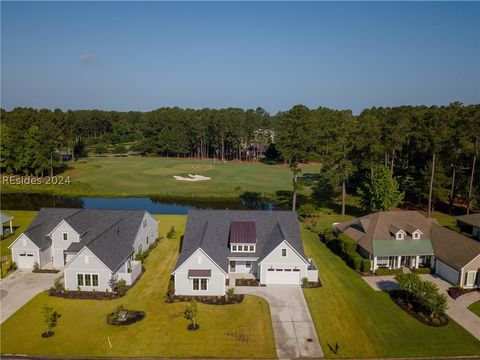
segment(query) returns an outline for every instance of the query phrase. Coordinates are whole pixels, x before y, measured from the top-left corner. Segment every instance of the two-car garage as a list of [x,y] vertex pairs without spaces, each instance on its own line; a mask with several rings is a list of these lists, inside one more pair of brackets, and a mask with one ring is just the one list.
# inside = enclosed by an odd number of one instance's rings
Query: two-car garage
[[296,285],[300,284],[300,273],[301,273],[299,269],[285,268],[272,268],[267,268],[266,277],[266,284],[296,284]]
[[436,260],[435,269],[435,273],[442,278],[453,284],[458,284],[460,272],[438,259]]

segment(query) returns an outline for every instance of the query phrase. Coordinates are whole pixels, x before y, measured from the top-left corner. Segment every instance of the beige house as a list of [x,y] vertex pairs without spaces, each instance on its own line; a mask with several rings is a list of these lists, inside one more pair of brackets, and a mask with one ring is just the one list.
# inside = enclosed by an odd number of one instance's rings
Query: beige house
[[428,218],[415,211],[389,211],[374,213],[369,215],[333,225],[336,233],[342,232],[357,242],[359,253],[366,258],[370,259],[372,272],[380,268],[408,268],[429,267],[435,270],[435,273],[453,284],[468,288],[475,288],[480,287],[480,243],[468,237],[439,225],[435,219]]

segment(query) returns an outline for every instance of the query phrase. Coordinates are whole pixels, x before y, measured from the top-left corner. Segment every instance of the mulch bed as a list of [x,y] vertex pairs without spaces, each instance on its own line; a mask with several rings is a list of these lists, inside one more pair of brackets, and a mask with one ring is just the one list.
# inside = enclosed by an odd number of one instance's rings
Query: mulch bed
[[192,325],[194,324],[189,324],[187,327],[187,329],[191,331],[197,330],[201,327],[200,326],[199,324]]
[[458,287],[450,287],[447,291],[448,294],[451,298],[456,299],[461,296],[474,290],[460,288]]
[[141,311],[123,310],[123,309],[120,311],[126,311],[127,313],[126,319],[122,320],[124,321],[119,320],[118,315],[119,315],[119,311],[115,311],[107,315],[107,316],[106,320],[109,325],[129,325],[144,319],[145,315],[145,311]]
[[240,303],[244,300],[244,294],[236,294],[232,296],[232,301],[227,302],[225,296],[174,296],[169,299],[168,302],[190,302],[194,300],[205,304],[216,305],[224,305]]
[[322,284],[320,280],[316,281],[318,282],[308,282],[306,287],[302,285],[303,288],[317,288],[322,287]]
[[59,273],[59,270],[53,269],[41,269],[35,270],[35,269],[31,271],[34,273]]
[[54,296],[63,298],[68,299],[85,299],[108,300],[120,297],[112,292],[90,291],[83,291],[61,290],[57,290],[52,287],[49,291],[49,296]]
[[236,279],[235,282],[235,286],[260,286],[260,284],[258,280],[254,279]]
[[392,300],[401,308],[406,312],[424,324],[429,326],[438,327],[442,327],[447,325],[449,320],[447,316],[444,314],[439,315],[433,318],[425,312],[423,312],[421,304],[416,303],[407,299],[405,291],[399,290],[392,290],[388,292]]

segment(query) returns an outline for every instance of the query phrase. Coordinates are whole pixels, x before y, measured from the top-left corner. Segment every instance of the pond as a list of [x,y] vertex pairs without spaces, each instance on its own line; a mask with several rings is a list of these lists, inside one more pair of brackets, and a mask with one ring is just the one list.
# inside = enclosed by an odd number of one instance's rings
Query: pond
[[26,193],[12,193],[8,194],[1,194],[1,210],[33,210],[37,211],[43,207],[77,208],[98,209],[143,210],[146,210],[153,214],[187,214],[190,209],[233,209],[240,210],[244,209],[255,210],[277,210],[282,208],[279,204],[261,199],[258,195],[253,194],[243,195],[239,200],[203,199],[176,199],[145,197],[109,198],[79,197],[70,197],[44,194]]

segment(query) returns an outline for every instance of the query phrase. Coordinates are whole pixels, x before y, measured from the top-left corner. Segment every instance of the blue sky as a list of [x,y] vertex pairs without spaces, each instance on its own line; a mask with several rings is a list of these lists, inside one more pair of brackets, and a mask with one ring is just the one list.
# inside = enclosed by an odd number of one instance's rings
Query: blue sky
[[225,3],[219,2],[192,3],[128,2],[1,2],[1,104],[6,109],[21,106],[72,109],[138,110],[145,111],[164,106],[194,107],[262,107],[273,113],[301,103],[311,107],[325,106],[358,112],[365,107],[427,104],[447,104],[456,100],[466,103],[480,103],[480,2],[367,2],[318,3],[264,2]]

